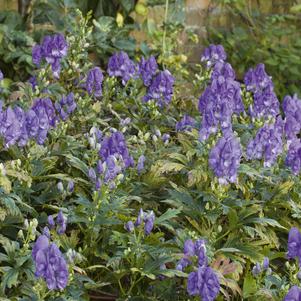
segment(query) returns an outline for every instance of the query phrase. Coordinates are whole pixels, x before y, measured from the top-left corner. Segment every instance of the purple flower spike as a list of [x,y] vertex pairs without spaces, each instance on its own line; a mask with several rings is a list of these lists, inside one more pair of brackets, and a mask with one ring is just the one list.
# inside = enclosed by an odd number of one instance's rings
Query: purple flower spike
[[290,229],[288,240],[288,251],[287,255],[288,259],[293,259],[297,257],[298,257],[300,262],[301,257],[301,234],[298,228],[294,227]]
[[47,220],[49,228],[52,229],[55,227],[55,223],[54,219],[52,215],[49,215]]
[[93,95],[96,97],[101,97],[102,95],[102,90],[103,74],[100,68],[99,67],[95,67],[89,71],[87,77],[86,84],[86,88],[89,94],[89,95]]
[[268,257],[264,257],[263,264],[263,266],[262,266],[264,270],[267,270],[269,267],[269,258]]
[[292,170],[293,174],[297,175],[300,173],[301,167],[301,143],[300,139],[296,139],[292,141],[291,140],[288,151],[285,163],[288,167]]
[[154,212],[152,210],[144,219],[145,224],[144,229],[145,235],[149,235],[151,232],[154,226],[155,216]]
[[147,59],[146,59],[143,57],[142,57],[138,67],[138,72],[142,79],[146,87],[150,86],[153,76],[157,73],[158,69],[158,66],[156,60],[154,56],[152,56]]
[[220,290],[220,285],[219,280],[216,274],[211,267],[199,267],[197,271],[195,272],[191,272],[188,277],[187,287],[187,291],[189,295],[193,296],[197,296],[198,295],[205,301],[211,301],[215,300]]
[[67,191],[70,193],[72,193],[74,190],[74,183],[71,179],[68,183],[67,187]]
[[240,164],[240,161],[242,154],[241,146],[238,140],[234,136],[231,132],[230,134],[219,139],[214,147],[211,151],[209,157],[209,166],[214,172],[216,176],[221,184],[227,184],[228,182],[233,183],[237,181],[237,171]]
[[120,77],[122,80],[122,84],[125,85],[134,76],[136,72],[136,68],[134,63],[133,63],[125,52],[121,51],[121,52],[116,53],[111,57],[110,58],[108,64],[108,69],[107,71],[110,77],[111,76]]
[[63,215],[62,211],[60,211],[57,216],[56,222],[59,227],[58,228],[57,233],[60,235],[64,234],[66,230],[67,224],[67,218]]
[[261,272],[262,271],[261,268],[260,264],[257,262],[253,268],[252,270],[252,274],[255,276],[259,275]]
[[205,49],[201,58],[202,63],[203,62],[206,62],[208,68],[214,65],[218,62],[222,62],[226,60],[227,58],[227,56],[224,49],[222,45],[211,45]]
[[173,87],[175,79],[174,78],[168,70],[164,70],[164,71],[159,72],[153,80],[151,84],[148,89],[147,94],[144,96],[143,101],[147,102],[151,100],[155,100],[159,107],[163,107],[169,104],[171,101],[173,93]]
[[94,182],[96,181],[96,177],[97,177],[94,169],[93,168],[89,168],[88,175],[90,179]]
[[144,213],[142,207],[139,211],[139,213],[136,220],[134,226],[135,224],[135,228],[136,227],[140,226],[144,218]]
[[193,241],[191,240],[186,240],[184,244],[184,255],[189,256],[194,256],[195,254],[195,245]]

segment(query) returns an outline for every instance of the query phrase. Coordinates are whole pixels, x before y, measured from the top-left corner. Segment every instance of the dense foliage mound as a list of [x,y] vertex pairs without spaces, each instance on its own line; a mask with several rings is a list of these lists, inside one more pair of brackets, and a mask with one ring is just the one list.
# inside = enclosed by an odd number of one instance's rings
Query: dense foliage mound
[[264,65],[260,64],[246,72],[243,83],[238,82],[222,45],[212,45],[205,50],[196,75],[185,76],[158,63],[155,57],[131,59],[125,52],[115,53],[109,60],[107,71],[92,65],[88,58],[88,38],[92,30],[87,25],[87,20],[79,16],[79,25],[66,35],[58,34],[44,37],[41,42],[33,47],[32,59],[37,68],[27,83],[16,83],[14,92],[3,87],[0,120],[0,133],[2,141],[0,187],[0,248],[1,300],[140,300],[259,300],[299,300],[301,296],[299,265],[301,261],[301,237],[297,222],[301,218],[300,195],[301,144],[300,137],[301,100],[296,96],[286,96],[281,105],[276,95],[271,77],[266,73]]

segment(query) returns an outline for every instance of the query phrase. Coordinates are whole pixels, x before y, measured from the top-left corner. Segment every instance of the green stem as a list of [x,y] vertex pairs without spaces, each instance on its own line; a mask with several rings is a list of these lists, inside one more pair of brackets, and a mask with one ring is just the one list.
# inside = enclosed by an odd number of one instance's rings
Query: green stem
[[166,49],[166,39],[167,29],[166,27],[168,16],[169,0],[166,0],[165,9],[164,26],[163,39],[162,44],[163,52],[163,56],[165,55]]

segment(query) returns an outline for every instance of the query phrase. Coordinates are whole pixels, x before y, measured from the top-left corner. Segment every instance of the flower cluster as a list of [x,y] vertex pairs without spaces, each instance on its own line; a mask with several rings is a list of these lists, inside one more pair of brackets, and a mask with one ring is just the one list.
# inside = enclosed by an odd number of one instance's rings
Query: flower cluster
[[56,230],[59,235],[61,235],[65,233],[67,225],[67,219],[62,212],[63,211],[60,211],[57,216],[56,221],[56,223],[52,215],[48,216],[48,226],[50,230],[54,229],[57,225],[57,230]]
[[188,115],[186,113],[181,120],[176,123],[176,127],[175,128],[177,132],[184,131],[191,131],[191,129],[195,127],[196,122],[195,119]]
[[266,124],[261,128],[257,131],[255,138],[251,140],[248,144],[247,149],[247,155],[248,159],[264,159],[264,167],[271,167],[276,161],[278,156],[282,153],[283,147],[283,132],[284,124],[282,118],[279,116],[273,124]]
[[149,87],[148,86],[147,94],[143,97],[143,101],[147,102],[154,99],[159,107],[163,107],[169,104],[171,101],[173,93],[173,87],[175,79],[174,78],[168,70],[163,70],[165,71],[160,71],[153,79]]
[[202,122],[199,135],[201,140],[205,140],[213,133],[217,132],[219,124],[223,132],[232,130],[232,114],[239,114],[244,111],[244,107],[241,95],[241,88],[239,82],[235,81],[235,73],[230,64],[220,59],[214,63],[213,69],[211,75],[211,82],[200,97],[198,108],[202,116]]
[[109,76],[120,77],[122,81],[122,84],[125,85],[131,78],[135,76],[136,72],[136,67],[134,63],[125,52],[121,51],[121,52],[116,53],[109,59],[107,73],[108,71]]
[[145,235],[149,236],[152,230],[153,230],[155,219],[155,215],[153,211],[150,211],[148,214],[144,213],[143,209],[141,208],[139,212],[136,220],[134,224],[132,221],[128,221],[124,226],[127,231],[129,232],[133,232],[136,226],[137,227],[139,227],[144,221],[144,231]]
[[290,143],[286,159],[285,163],[292,171],[295,175],[299,174],[299,173],[301,169],[301,143],[300,139],[294,139],[292,143]]
[[279,102],[276,95],[274,91],[274,87],[271,78],[266,74],[264,64],[258,64],[255,69],[251,69],[246,72],[244,79],[245,84],[247,90],[252,92],[254,96],[254,103],[250,106],[249,110],[252,117],[267,117],[271,116],[276,117],[279,113]]
[[74,99],[74,95],[73,93],[69,93],[67,96],[63,96],[61,100],[60,101],[55,103],[55,107],[59,115],[63,121],[67,120],[67,119],[71,113],[73,113],[77,106],[77,105]]
[[62,58],[67,55],[68,47],[66,40],[62,34],[56,34],[51,36],[45,36],[43,40],[41,45],[35,45],[32,50],[32,57],[34,65],[40,66],[42,60],[45,59],[46,62],[51,65],[54,76],[57,77],[59,76],[61,66],[60,66]]
[[207,67],[210,67],[214,65],[218,62],[222,62],[226,60],[227,58],[227,56],[224,49],[222,45],[213,45],[211,44],[210,46],[205,49],[202,55],[201,60],[202,62],[206,62]]
[[121,132],[117,131],[113,132],[110,136],[103,136],[100,130],[94,129],[93,132],[94,137],[89,139],[91,140],[90,145],[92,143],[99,148],[99,152],[100,160],[98,160],[96,168],[89,168],[89,177],[95,185],[95,189],[98,190],[101,188],[103,182],[110,185],[111,189],[115,187],[114,181],[116,177],[122,173],[126,169],[134,166],[134,162],[133,158],[129,153],[126,142],[124,136]]
[[292,286],[287,294],[284,298],[283,301],[301,301],[301,289],[299,287],[295,285],[296,286]]
[[86,90],[88,91],[89,95],[95,95],[93,96],[98,97],[102,96],[102,90],[103,74],[99,67],[95,67],[88,71],[86,82]]
[[208,259],[206,255],[206,251],[205,240],[199,239],[194,242],[191,240],[186,240],[184,244],[184,256],[177,265],[177,269],[182,271],[186,267],[192,263],[192,258],[197,255],[198,261],[198,266],[196,271],[191,272],[188,276],[187,287],[187,291],[191,296],[195,296],[199,295],[202,299],[202,300],[211,301],[215,300],[220,290],[220,285],[218,277],[212,268],[208,266]]
[[293,259],[297,257],[299,260],[299,265],[301,268],[301,234],[298,228],[294,227],[290,229],[288,240],[288,251],[287,255],[288,259]]
[[255,264],[252,270],[252,274],[255,276],[259,274],[263,271],[268,270],[269,266],[269,258],[267,257],[265,257],[261,266],[259,262],[258,262]]
[[152,56],[147,59],[146,60],[143,56],[141,59],[141,60],[138,65],[138,73],[141,77],[145,86],[148,87],[150,86],[153,78],[156,73],[157,73],[158,67],[156,60],[154,56]]
[[232,133],[228,133],[219,139],[216,144],[212,149],[209,155],[209,165],[210,167],[218,178],[221,184],[227,184],[228,182],[232,183],[236,182],[237,178],[237,171],[240,164],[240,160],[242,155],[241,145],[237,138],[236,139]]
[[32,256],[35,263],[35,276],[39,278],[40,277],[46,281],[48,289],[53,290],[63,290],[67,286],[68,280],[68,269],[67,264],[61,252],[55,243],[50,243],[49,238],[44,235],[40,235],[36,241],[32,251]]
[[52,101],[48,98],[42,98],[40,99],[36,99],[32,107],[27,111],[25,111],[21,108],[17,106],[13,109],[9,107],[4,111],[0,110],[0,133],[4,138],[6,148],[17,143],[22,147],[26,145],[29,139],[35,139],[38,144],[43,144],[47,137],[48,131],[55,126],[57,119],[56,113]]
[[297,138],[297,136],[300,132],[301,128],[301,100],[299,99],[298,99],[297,95],[292,96],[294,97],[288,96],[285,97],[282,104],[283,110],[285,114],[285,125],[284,127],[286,136],[289,141],[291,141]]

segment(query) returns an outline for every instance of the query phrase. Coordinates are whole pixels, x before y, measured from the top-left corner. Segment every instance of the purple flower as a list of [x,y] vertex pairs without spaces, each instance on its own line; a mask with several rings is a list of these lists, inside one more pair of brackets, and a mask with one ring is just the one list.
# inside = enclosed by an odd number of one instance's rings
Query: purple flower
[[57,119],[54,106],[50,98],[39,99],[35,100],[34,105],[33,103],[32,109],[36,115],[38,119],[37,132],[35,138],[38,144],[43,144],[45,141],[47,137],[48,132],[50,128],[55,126]]
[[231,79],[234,80],[236,76],[235,73],[235,72],[232,67],[231,64],[224,62],[217,62],[214,67],[211,76],[211,80],[223,81],[227,79]]
[[209,166],[214,172],[216,176],[221,184],[227,184],[228,182],[232,183],[236,182],[237,178],[237,171],[239,166],[242,153],[241,146],[239,142],[232,133],[228,133],[230,134],[226,135],[219,139],[214,147],[211,151],[209,157]]
[[125,168],[127,168],[134,165],[134,162],[132,156],[130,156],[124,136],[121,132],[117,131],[108,136],[104,137],[101,143],[101,147],[99,151],[99,154],[102,159],[103,160],[107,160],[109,156],[112,156],[121,157],[122,160],[124,164]]
[[220,290],[220,285],[219,280],[216,274],[211,267],[199,267],[197,271],[195,272],[191,272],[188,277],[187,287],[187,291],[189,295],[194,296],[199,295],[202,299],[204,301],[211,301],[215,300]]
[[146,60],[143,56],[141,59],[138,66],[138,73],[141,77],[146,87],[149,87],[154,76],[157,72],[158,70],[158,66],[156,60],[154,56],[152,56],[147,59]]
[[194,242],[190,239],[188,240],[186,240],[184,244],[184,255],[189,256],[194,256],[195,254],[195,246]]
[[0,81],[2,81],[4,77],[4,76],[1,70],[0,71]]
[[301,301],[301,289],[297,286],[292,286],[287,294],[284,298],[283,301]]
[[295,139],[290,143],[285,163],[292,171],[295,175],[298,175],[301,169],[301,143],[300,139]]
[[139,211],[137,218],[134,224],[136,228],[137,227],[140,226],[144,218],[144,213],[142,207]]
[[298,99],[297,95],[292,96],[294,97],[289,96],[285,96],[282,104],[283,110],[285,114],[285,128],[284,126],[286,137],[287,137],[289,141],[294,140],[300,132],[301,128],[301,100],[299,99]]
[[125,225],[125,229],[129,232],[133,232],[134,230],[134,223],[132,221],[128,221]]
[[111,57],[110,58],[108,64],[108,69],[107,71],[110,77],[111,76],[120,77],[122,80],[122,84],[124,85],[134,76],[136,72],[136,68],[135,65],[125,52],[121,51],[121,52],[116,53]]
[[28,81],[31,85],[32,87],[33,90],[37,85],[37,80],[36,76],[31,76]]
[[257,131],[255,138],[251,140],[248,144],[247,149],[247,155],[248,159],[264,159],[264,167],[271,167],[276,161],[278,157],[282,152],[283,146],[282,135],[283,137],[283,122],[281,118],[282,117],[278,117],[274,124],[266,124],[261,128]]
[[50,239],[50,231],[48,227],[46,225],[43,229],[43,230],[42,234],[48,238]]
[[52,229],[55,227],[55,223],[54,219],[52,215],[49,215],[47,220],[49,228]]
[[176,270],[183,271],[183,269],[185,269],[189,264],[190,266],[191,262],[188,258],[184,257],[180,259],[176,266]]
[[186,114],[185,114],[183,118],[179,121],[176,124],[176,131],[180,132],[181,131],[191,131],[192,127],[193,129],[196,123],[195,119]]
[[265,65],[263,64],[258,64],[254,69],[250,68],[246,73],[244,77],[244,82],[246,86],[247,90],[248,90],[254,93],[261,91],[267,88],[268,87],[272,86],[272,82],[271,78],[265,71]]
[[74,190],[74,183],[71,179],[68,183],[67,187],[67,191],[70,193],[72,193]]
[[89,95],[93,95],[96,97],[101,97],[102,95],[102,90],[103,74],[100,68],[99,67],[95,67],[88,71],[88,73],[86,83],[86,88],[89,94]]
[[67,285],[68,279],[68,270],[66,262],[62,254],[58,248],[54,243],[50,244],[48,239],[45,235],[41,235],[37,240],[33,248],[32,254],[35,264],[36,271],[35,273],[36,277],[43,277],[47,284],[49,290],[60,290],[64,289]]
[[222,62],[226,60],[227,56],[224,49],[222,45],[211,45],[205,49],[201,58],[202,63],[203,62],[206,62],[208,68],[214,65],[218,62]]
[[170,135],[166,133],[162,135],[162,138],[161,138],[164,144],[168,144],[170,137]]
[[58,228],[57,233],[60,235],[64,234],[66,230],[67,222],[67,218],[63,215],[62,211],[60,211],[57,216],[56,222],[59,227]]
[[59,114],[62,120],[64,121],[68,118],[71,113],[73,113],[77,106],[77,105],[74,99],[74,95],[73,93],[69,93],[66,97],[64,95],[61,100],[55,104],[55,107]]
[[97,175],[98,173],[99,175],[103,173],[104,169],[103,171],[103,162],[100,160],[98,160],[96,168]]
[[262,266],[264,270],[267,270],[269,267],[269,258],[268,257],[264,257],[263,264]]
[[97,177],[94,169],[93,168],[89,168],[88,172],[88,176],[94,183],[96,181],[96,177]]
[[259,263],[257,262],[254,266],[252,270],[252,274],[255,276],[256,276],[261,273],[262,269],[261,271],[261,267]]
[[288,251],[287,255],[288,259],[293,259],[297,257],[299,258],[299,266],[301,263],[301,235],[299,230],[295,227],[294,227],[290,229],[288,240]]
[[98,191],[100,190],[102,186],[102,182],[100,178],[97,178],[95,184],[95,190]]
[[152,211],[147,215],[145,216],[144,220],[145,226],[144,224],[144,229],[145,235],[149,235],[151,232],[154,226],[155,216],[154,212]]
[[62,34],[57,34],[50,36],[45,36],[41,45],[35,45],[32,50],[32,55],[33,63],[39,66],[44,58],[48,64],[51,64],[53,73],[55,77],[59,77],[61,59],[67,55],[68,47],[66,40]]
[[104,182],[107,183],[114,180],[122,171],[122,169],[118,164],[118,162],[115,156],[114,155],[110,155],[105,161],[106,167],[104,175]]
[[142,155],[138,158],[138,162],[137,167],[138,174],[141,174],[144,169],[144,164],[146,159],[144,155]]
[[174,78],[168,70],[164,70],[164,71],[159,72],[153,80],[147,91],[147,94],[143,97],[143,101],[147,102],[151,100],[155,100],[159,107],[162,107],[169,104],[171,100],[173,93],[173,87],[175,79]]

